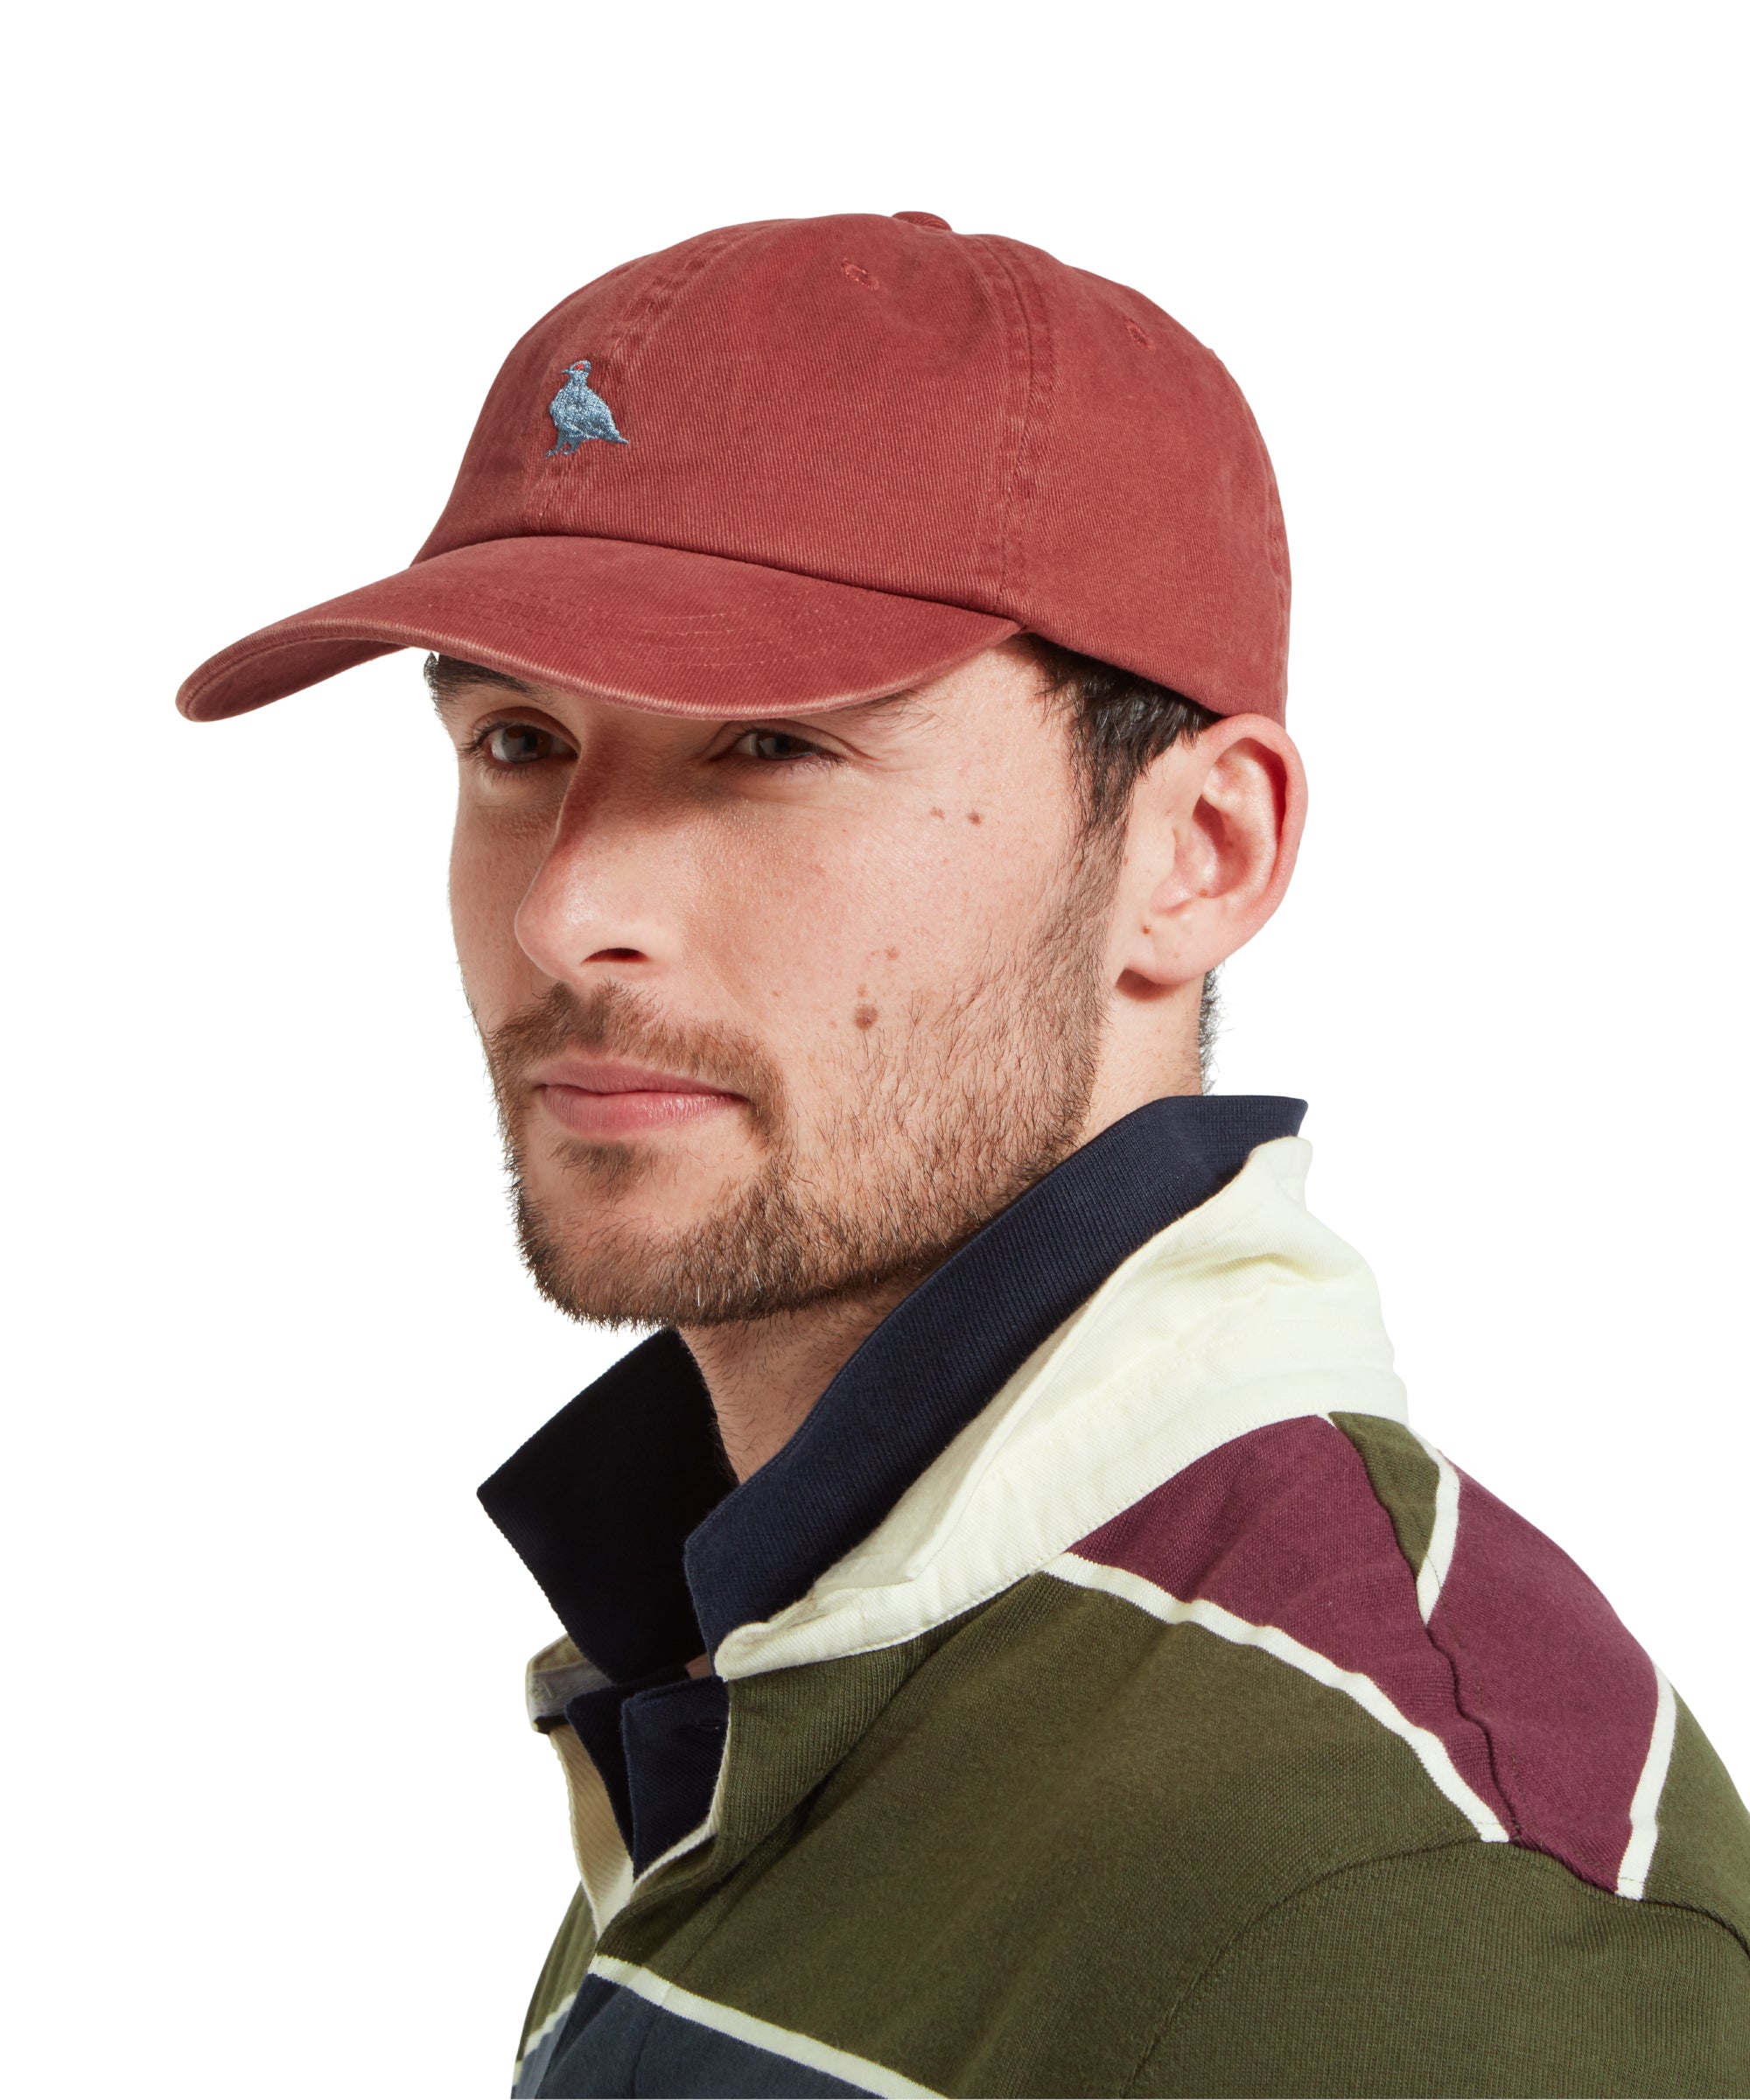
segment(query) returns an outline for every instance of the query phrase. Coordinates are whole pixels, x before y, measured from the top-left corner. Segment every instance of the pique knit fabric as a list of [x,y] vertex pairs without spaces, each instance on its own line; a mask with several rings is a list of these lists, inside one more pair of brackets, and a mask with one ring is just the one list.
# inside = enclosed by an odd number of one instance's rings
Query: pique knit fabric
[[576,1401],[481,1490],[568,1628],[529,1668],[529,1710],[565,1768],[580,1885],[530,2004],[514,2079],[517,2094],[1721,2094],[1750,2092],[1750,1818],[1687,1708],[1577,1566],[1411,1430],[1366,1265],[1306,1211],[1299,1103],[1215,1097],[1151,1103],[1062,1164],[917,1291],[864,1344],[780,1457],[732,1492],[697,1376],[676,1337],[655,1337]]

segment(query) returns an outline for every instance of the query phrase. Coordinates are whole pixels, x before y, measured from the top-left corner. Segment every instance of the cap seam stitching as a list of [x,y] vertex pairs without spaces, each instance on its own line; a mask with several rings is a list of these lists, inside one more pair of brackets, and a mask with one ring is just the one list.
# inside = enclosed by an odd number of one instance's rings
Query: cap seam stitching
[[1006,617],[1009,550],[1016,483],[1026,437],[1032,385],[1032,346],[1024,304],[1012,270],[987,236],[967,236],[967,248],[984,266],[977,273],[980,286],[997,310],[1004,340],[1007,392],[1002,416],[1003,445],[1005,457],[990,501],[995,515],[991,528],[984,536],[990,553],[980,548],[980,568],[987,574],[993,570],[991,597]]
[[1054,346],[1047,321],[1029,295],[1035,290],[1018,259],[992,240],[978,242],[1006,278],[1020,318],[1020,343],[1026,356],[1025,395],[1017,417],[1018,428],[1005,490],[998,598],[1006,613],[1019,604],[1026,593],[1027,567],[1024,530],[1027,512],[1034,494],[1034,474],[1031,458],[1040,429],[1049,412],[1054,389]]

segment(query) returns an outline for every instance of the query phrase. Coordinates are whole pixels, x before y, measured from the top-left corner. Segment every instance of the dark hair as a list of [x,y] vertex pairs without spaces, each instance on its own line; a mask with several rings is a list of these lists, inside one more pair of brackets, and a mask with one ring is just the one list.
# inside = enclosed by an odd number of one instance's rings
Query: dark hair
[[[1091,839],[1111,838],[1126,822],[1137,781],[1154,760],[1183,738],[1194,738],[1221,718],[1179,691],[1031,635],[1027,641],[1046,677],[1042,696],[1068,706],[1075,770],[1083,803],[1084,835]],[[1206,1089],[1211,1082],[1221,1012],[1218,970],[1205,976],[1200,1005],[1198,1046],[1201,1082]]]

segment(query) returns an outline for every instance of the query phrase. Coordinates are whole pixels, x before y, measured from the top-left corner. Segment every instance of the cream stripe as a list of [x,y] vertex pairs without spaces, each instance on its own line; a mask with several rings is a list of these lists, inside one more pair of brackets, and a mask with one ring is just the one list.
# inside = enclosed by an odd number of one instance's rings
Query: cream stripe
[[1438,1469],[1432,1530],[1416,1584],[1418,1606],[1424,1625],[1431,1618],[1451,1567],[1459,1523],[1460,1482],[1455,1470],[1441,1452],[1412,1430],[1422,1447]]
[[592,1972],[629,1990],[649,2003],[719,2033],[880,2096],[903,2096],[906,2100],[935,2100],[932,2090],[910,2082],[889,2068],[834,2048],[816,2039],[760,2020],[726,2005],[695,1995],[650,1970],[610,1956],[598,1956],[592,1964]]
[[1461,1778],[1444,1743],[1432,1732],[1408,1719],[1374,1680],[1361,1673],[1348,1670],[1276,1628],[1251,1623],[1205,1600],[1182,1600],[1130,1571],[1094,1563],[1071,1552],[1044,1571],[1081,1586],[1105,1591],[1127,1600],[1165,1622],[1196,1624],[1228,1641],[1261,1649],[1327,1686],[1345,1693],[1410,1747],[1437,1788],[1472,1824],[1480,1839],[1489,1842],[1508,1842],[1508,1833],[1487,1802]]
[[567,1996],[528,2038],[514,2067],[512,2082],[514,2086],[521,2078],[524,2067],[545,2040],[568,2016],[576,2001],[578,1993],[575,1991]]
[[566,1780],[574,1855],[598,1938],[630,1898],[633,1886],[633,1871],[604,1781],[569,1722],[550,1729],[549,1738],[558,1757]]
[[1659,1833],[1657,1811],[1668,1774],[1674,1742],[1676,1718],[1676,1693],[1663,1672],[1654,1665],[1658,1698],[1648,1749],[1629,1810],[1630,1836],[1620,1865],[1616,1886],[1619,1894],[1638,1900],[1644,1896],[1646,1877],[1653,1860]]

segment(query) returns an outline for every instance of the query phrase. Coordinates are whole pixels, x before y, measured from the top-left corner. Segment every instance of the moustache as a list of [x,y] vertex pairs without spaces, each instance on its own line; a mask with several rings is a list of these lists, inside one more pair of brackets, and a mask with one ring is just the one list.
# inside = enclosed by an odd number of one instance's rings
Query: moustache
[[489,1072],[507,1124],[533,1065],[570,1051],[586,1052],[668,1072],[745,1098],[758,1126],[774,1127],[780,1116],[783,1096],[781,1074],[752,1036],[718,1023],[683,1026],[665,1018],[654,998],[612,981],[584,995],[561,984],[491,1029],[481,1028]]

